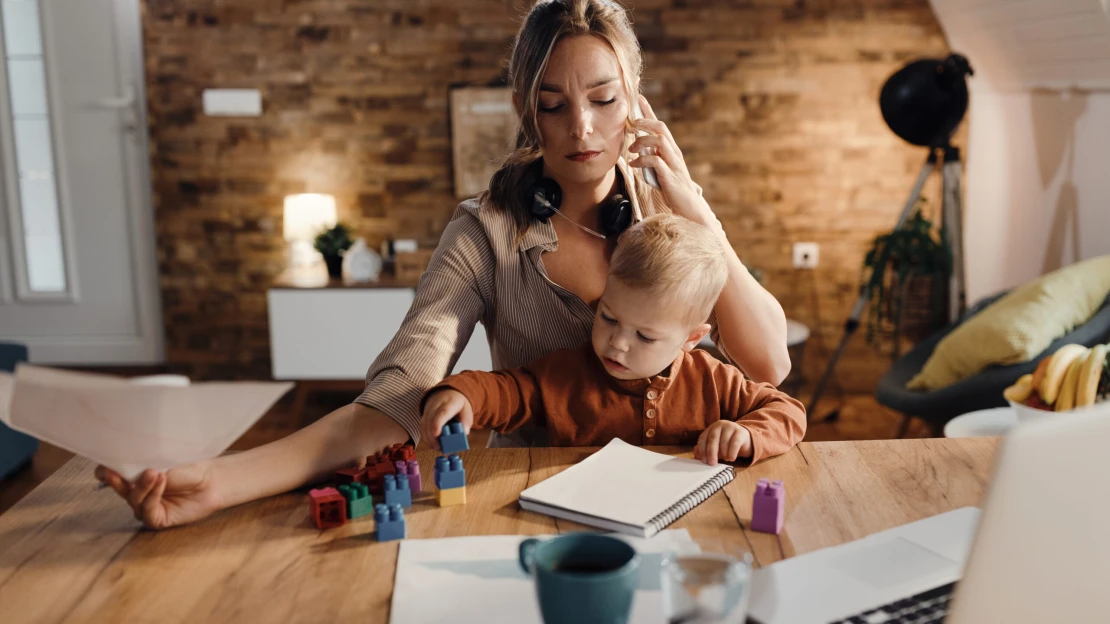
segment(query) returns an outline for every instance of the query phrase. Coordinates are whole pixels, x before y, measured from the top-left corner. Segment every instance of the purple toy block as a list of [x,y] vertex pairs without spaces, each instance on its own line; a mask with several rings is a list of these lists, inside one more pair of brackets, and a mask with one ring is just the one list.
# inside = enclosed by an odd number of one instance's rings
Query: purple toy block
[[404,475],[408,477],[411,492],[417,493],[422,490],[422,479],[419,468],[419,464],[417,460],[409,460],[407,463],[402,461],[396,462],[397,474],[399,476]]
[[753,530],[777,535],[781,532],[784,520],[785,492],[782,480],[777,480],[772,483],[765,478],[761,478],[757,485],[753,499],[753,509],[751,526]]

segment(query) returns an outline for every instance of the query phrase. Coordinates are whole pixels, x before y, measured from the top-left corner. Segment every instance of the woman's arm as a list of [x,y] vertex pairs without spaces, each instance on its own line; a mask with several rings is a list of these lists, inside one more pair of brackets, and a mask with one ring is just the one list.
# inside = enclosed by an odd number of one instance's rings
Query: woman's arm
[[326,478],[339,468],[362,462],[369,453],[407,439],[407,433],[388,416],[376,410],[357,404],[350,404],[334,411],[306,428],[280,440],[243,452],[224,455],[209,460],[178,466],[164,472],[148,470],[132,483],[104,466],[96,468],[95,477],[111,486],[132,508],[136,517],[150,528],[160,529],[189,523],[203,518],[216,511],[277,494]]
[[339,468],[363,462],[366,456],[406,439],[419,440],[419,401],[424,392],[446,376],[469,341],[475,324],[482,317],[492,284],[493,254],[483,228],[474,216],[461,207],[441,238],[440,245],[420,282],[413,304],[395,337],[369,369],[366,389],[353,404],[337,409],[315,423],[283,439],[244,452],[177,467],[163,473],[147,470],[132,484],[107,468],[99,467],[95,476],[110,485],[134,509],[136,517],[154,529],[190,523],[215,511],[279,493],[323,479]]
[[633,123],[636,128],[649,134],[637,138],[628,149],[639,156],[628,165],[639,168],[654,167],[666,203],[674,213],[709,227],[720,236],[728,255],[729,277],[715,309],[717,327],[712,336],[721,351],[753,380],[777,385],[784,380],[790,369],[785,315],[778,301],[754,279],[740,261],[711,208],[702,196],[701,187],[692,181],[682,153],[665,123],[658,119],[645,97],[638,96],[645,117]]
[[728,278],[714,310],[718,329],[713,337],[719,349],[753,380],[778,386],[792,369],[787,346],[787,327],[784,311],[776,298],[759,284],[739,259],[717,219],[713,216],[711,223],[702,222],[718,233],[726,250],[729,270]]
[[332,476],[336,470],[363,462],[367,455],[388,446],[406,441],[408,436],[404,429],[385,414],[375,409],[353,403],[339,408],[308,426],[282,439],[244,452],[221,456],[210,461],[220,508],[225,508],[288,491],[306,484],[318,482]]
[[413,303],[396,335],[368,369],[366,388],[355,402],[384,412],[404,429],[415,444],[420,440],[421,401],[425,393],[449,375],[469,341],[476,323],[481,319],[492,296],[496,259],[484,228],[465,203],[446,227],[439,244],[418,286]]

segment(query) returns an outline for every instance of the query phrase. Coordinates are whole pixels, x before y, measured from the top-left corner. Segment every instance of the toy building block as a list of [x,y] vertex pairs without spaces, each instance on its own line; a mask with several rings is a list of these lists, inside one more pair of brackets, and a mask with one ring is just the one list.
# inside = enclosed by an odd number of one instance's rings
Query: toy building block
[[389,453],[385,452],[378,452],[377,454],[367,457],[367,470],[372,468],[380,476],[387,474],[395,474],[394,460],[391,459]]
[[344,468],[336,472],[336,476],[338,481],[345,484],[356,483],[366,483],[367,479],[366,468]]
[[391,460],[395,462],[400,461],[404,461],[406,462],[415,458],[415,448],[410,444],[396,444],[388,448],[388,453]]
[[343,526],[347,520],[346,500],[339,491],[331,487],[313,489],[309,492],[312,515],[317,527],[323,529]]
[[784,486],[782,480],[777,480],[772,483],[762,477],[757,485],[753,499],[753,510],[751,526],[752,530],[768,533],[777,534],[781,532],[784,520],[785,494]]
[[443,489],[437,490],[437,502],[440,507],[444,507],[456,505],[461,505],[466,503],[466,487],[459,487],[457,488]]
[[399,461],[395,462],[396,471],[397,477],[406,476],[409,482],[409,489],[414,493],[418,493],[422,491],[422,479],[419,468],[419,464],[417,460],[413,459],[406,461]]
[[462,459],[457,455],[453,454],[447,457],[440,456],[436,458],[435,473],[434,478],[437,488],[442,489],[449,489],[465,487],[466,483],[465,478],[465,471],[463,467]]
[[468,440],[463,431],[461,423],[457,419],[453,419],[443,426],[441,434],[438,439],[442,453],[447,454],[451,454],[469,450]]
[[401,539],[405,539],[405,522],[402,507],[399,505],[390,505],[380,504],[375,506],[374,516],[378,541],[387,541]]
[[374,508],[372,495],[370,495],[368,486],[362,483],[343,484],[337,488],[346,500],[348,519],[356,519],[371,514]]
[[393,462],[389,460],[387,455],[379,453],[377,456],[371,456],[367,458],[367,478],[366,482],[370,487],[371,494],[380,495],[384,493],[383,484],[383,477],[387,475],[392,475],[396,473],[396,468]]
[[406,475],[385,475],[383,488],[385,504],[390,505],[398,504],[405,508],[411,507],[412,503],[412,493],[410,487],[409,481]]

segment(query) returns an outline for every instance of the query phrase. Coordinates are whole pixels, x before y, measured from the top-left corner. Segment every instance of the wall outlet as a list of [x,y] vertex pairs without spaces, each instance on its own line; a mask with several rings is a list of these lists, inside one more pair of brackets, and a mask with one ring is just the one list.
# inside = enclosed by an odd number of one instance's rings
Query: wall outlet
[[819,258],[819,245],[815,242],[795,242],[793,248],[793,264],[795,268],[804,269],[813,269],[817,267]]

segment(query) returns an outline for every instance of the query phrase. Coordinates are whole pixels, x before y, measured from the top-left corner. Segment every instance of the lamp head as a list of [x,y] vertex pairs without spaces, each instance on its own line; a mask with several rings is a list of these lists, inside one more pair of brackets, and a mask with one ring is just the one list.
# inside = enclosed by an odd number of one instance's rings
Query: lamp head
[[897,135],[911,144],[930,147],[940,147],[948,145],[950,137],[962,121],[968,107],[968,93],[965,76],[974,74],[967,59],[953,53],[945,59],[923,59],[911,62],[888,78],[880,93],[880,107],[885,122]]

